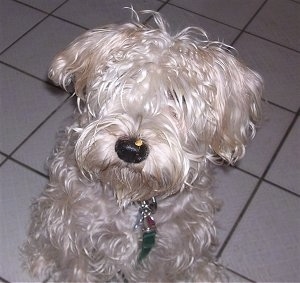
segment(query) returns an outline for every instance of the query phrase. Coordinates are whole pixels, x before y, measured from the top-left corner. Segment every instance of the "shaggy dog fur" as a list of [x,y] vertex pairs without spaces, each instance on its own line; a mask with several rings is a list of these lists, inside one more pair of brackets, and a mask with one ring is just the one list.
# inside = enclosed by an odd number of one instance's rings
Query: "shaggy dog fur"
[[[172,36],[166,31],[166,24],[158,13],[151,11],[157,27],[152,28],[142,25],[138,19],[133,23],[114,25],[88,31],[76,39],[63,51],[56,56],[49,71],[49,77],[56,84],[68,90],[72,87],[78,99],[78,110],[73,124],[66,128],[63,135],[54,152],[50,166],[50,183],[34,203],[32,209],[32,221],[27,242],[24,247],[27,267],[32,274],[46,281],[84,282],[125,281],[133,282],[210,281],[222,281],[222,273],[210,255],[210,247],[215,244],[214,214],[216,207],[210,191],[210,164],[224,162],[232,164],[244,155],[247,141],[255,136],[255,125],[260,120],[261,78],[234,57],[231,48],[219,42],[210,42],[201,28],[189,27]],[[138,261],[141,248],[141,238],[148,230],[135,224],[141,215],[141,202],[151,200],[154,196],[157,202],[157,211],[150,209],[151,231],[156,233],[155,244],[146,257]]]

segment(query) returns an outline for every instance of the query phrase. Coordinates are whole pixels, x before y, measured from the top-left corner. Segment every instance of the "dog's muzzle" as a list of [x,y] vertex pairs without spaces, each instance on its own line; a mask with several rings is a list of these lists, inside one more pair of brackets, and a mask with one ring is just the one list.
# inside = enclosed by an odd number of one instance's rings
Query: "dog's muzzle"
[[127,137],[118,139],[115,145],[115,150],[119,158],[124,161],[128,163],[139,163],[145,160],[147,157],[149,153],[149,149],[147,145],[143,140],[136,138],[125,138]]

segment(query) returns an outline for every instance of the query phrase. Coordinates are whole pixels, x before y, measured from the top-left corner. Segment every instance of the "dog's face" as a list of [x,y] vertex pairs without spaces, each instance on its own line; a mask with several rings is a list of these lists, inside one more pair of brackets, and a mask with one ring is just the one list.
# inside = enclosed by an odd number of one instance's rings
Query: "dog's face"
[[50,69],[49,76],[56,83],[66,88],[72,84],[81,104],[81,116],[77,130],[78,134],[75,150],[78,165],[81,170],[111,186],[121,202],[125,200],[144,200],[156,196],[167,196],[192,185],[196,181],[205,183],[205,163],[209,160],[214,162],[216,155],[231,164],[243,156],[247,139],[255,134],[254,124],[258,121],[260,114],[261,81],[258,75],[240,63],[218,43],[207,42],[199,29],[193,28],[187,29],[172,37],[166,32],[159,16],[154,16],[160,28],[150,29],[138,24],[117,25],[87,32],[78,38],[56,57]]

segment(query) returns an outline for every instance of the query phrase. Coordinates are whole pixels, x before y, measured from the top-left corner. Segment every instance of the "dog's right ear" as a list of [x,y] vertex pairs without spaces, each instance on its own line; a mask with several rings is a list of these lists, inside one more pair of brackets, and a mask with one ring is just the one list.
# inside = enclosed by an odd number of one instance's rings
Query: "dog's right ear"
[[69,92],[75,92],[77,96],[84,100],[85,100],[85,94],[88,90],[87,89],[90,85],[95,80],[95,76],[99,77],[106,69],[114,53],[126,39],[126,30],[113,25],[107,27],[88,31],[77,38],[72,42],[61,52],[56,55],[49,69],[48,77],[56,84],[60,86]]

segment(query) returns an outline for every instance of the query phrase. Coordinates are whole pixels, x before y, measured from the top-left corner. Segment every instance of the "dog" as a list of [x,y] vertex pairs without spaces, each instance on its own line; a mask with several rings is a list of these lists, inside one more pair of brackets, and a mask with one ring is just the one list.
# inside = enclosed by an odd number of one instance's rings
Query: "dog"
[[189,27],[172,36],[167,32],[167,23],[159,13],[151,11],[142,11],[153,17],[156,26],[150,28],[142,24],[138,17],[130,23],[108,26],[87,31],[76,39],[64,50],[55,57],[49,70],[49,78],[56,84],[77,96],[77,107],[73,124],[66,128],[54,151],[49,168],[49,184],[32,205],[32,218],[28,237],[23,249],[27,270],[44,281],[69,282],[103,282],[108,281],[131,282],[217,282],[225,280],[223,269],[213,258],[211,250],[217,242],[214,218],[217,206],[211,192],[211,167],[215,164],[233,164],[244,156],[247,142],[255,136],[257,126],[261,118],[262,78],[238,60],[232,48],[222,43],[209,41],[204,31],[196,27]]

